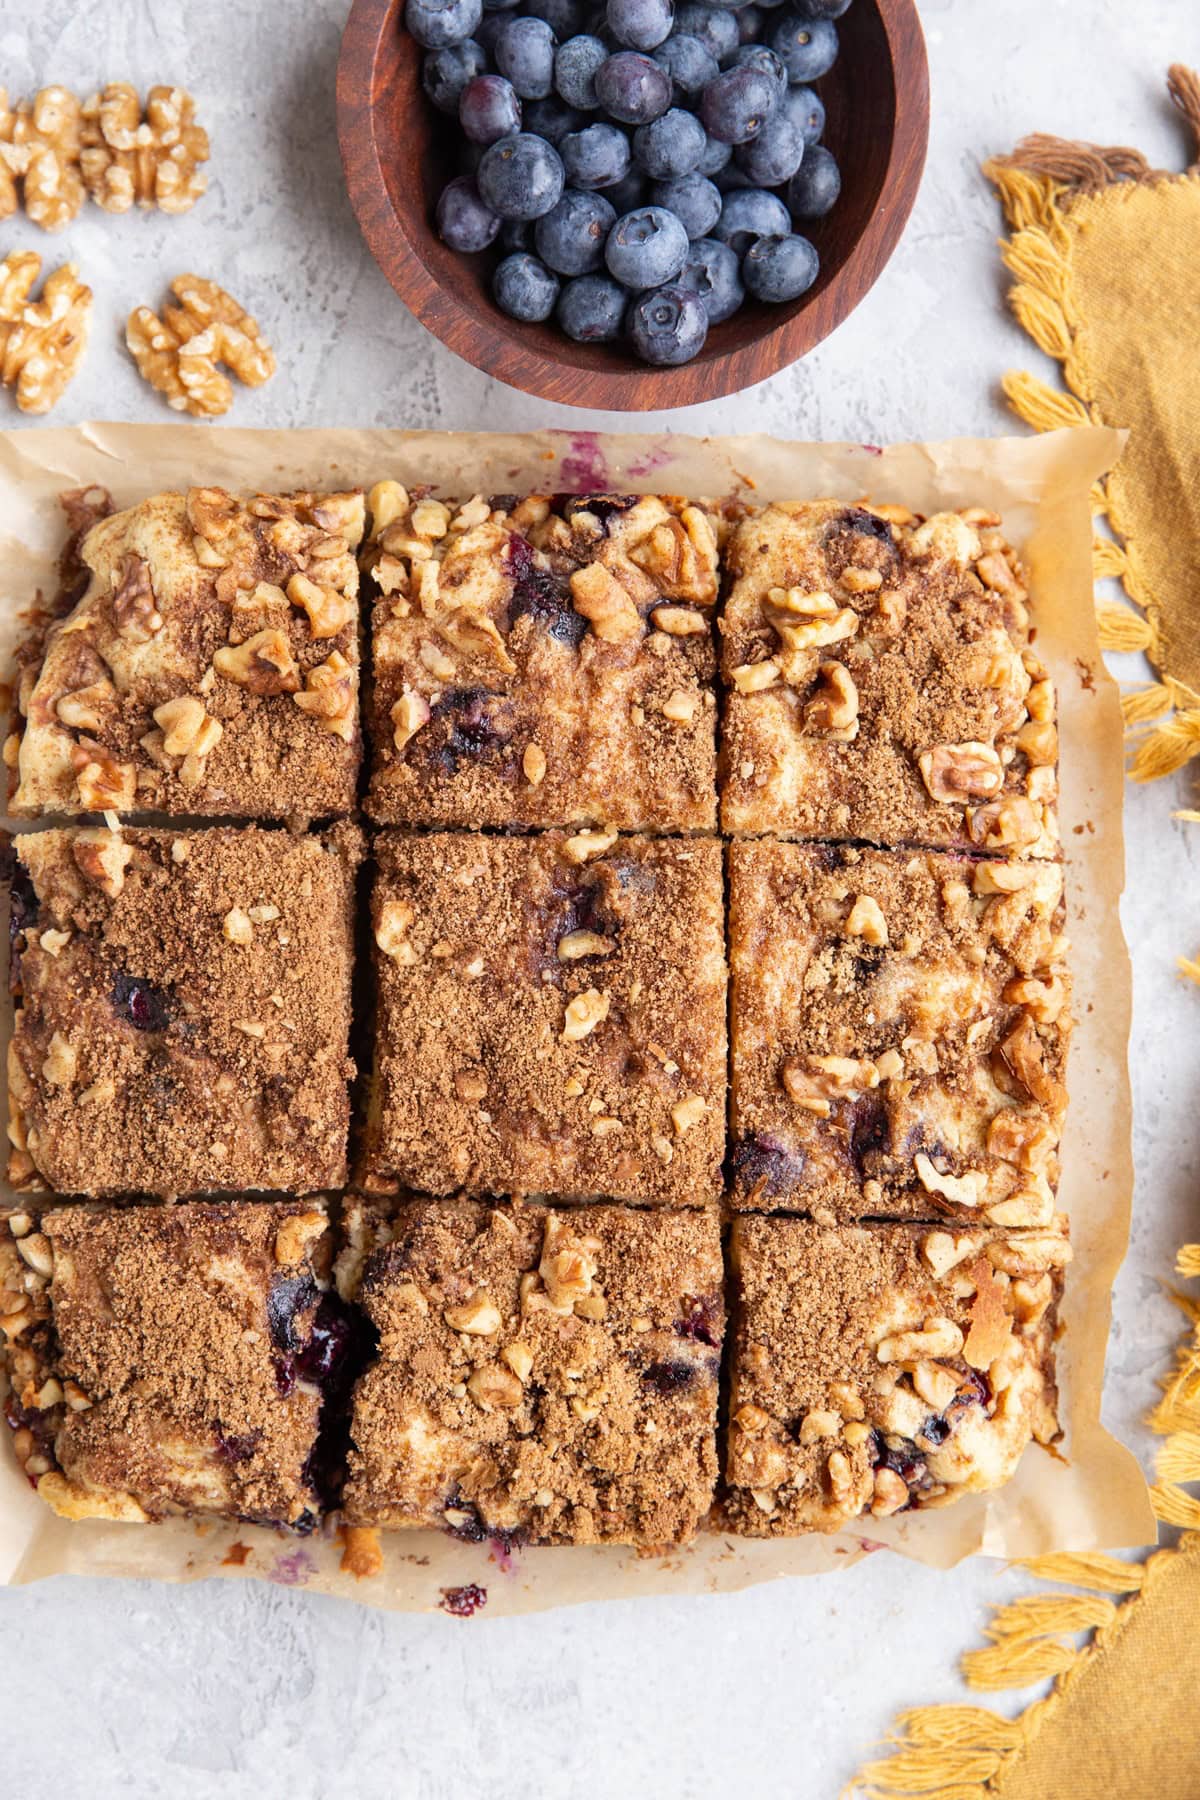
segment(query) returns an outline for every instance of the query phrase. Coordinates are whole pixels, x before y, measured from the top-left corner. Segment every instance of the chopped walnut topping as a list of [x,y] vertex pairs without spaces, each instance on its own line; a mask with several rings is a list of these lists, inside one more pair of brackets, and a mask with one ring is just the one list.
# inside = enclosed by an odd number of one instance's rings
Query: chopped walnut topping
[[885,947],[889,941],[887,922],[879,903],[870,895],[859,895],[855,899],[844,926],[846,935],[860,937],[872,947]]
[[501,1314],[485,1289],[477,1287],[467,1301],[461,1305],[445,1308],[443,1317],[452,1330],[475,1336],[491,1336],[498,1332],[502,1323]]
[[643,621],[627,590],[603,564],[592,563],[575,572],[570,579],[572,598],[575,610],[588,620],[596,637],[618,645],[643,634]]
[[119,633],[134,642],[147,642],[162,628],[163,622],[152,587],[149,566],[141,556],[131,553],[123,557],[113,576],[114,585],[111,602],[114,620]]
[[593,858],[604,854],[617,840],[617,831],[585,830],[565,840],[562,847],[564,854],[569,861],[578,864],[583,864]]
[[573,998],[566,1007],[564,1028],[562,1034],[563,1041],[579,1041],[587,1037],[596,1027],[608,1017],[610,1002],[609,995],[592,988]]
[[539,745],[532,743],[525,747],[522,758],[522,771],[532,786],[538,786],[544,778],[547,767],[547,760],[544,752]]
[[495,1365],[485,1365],[475,1369],[466,1383],[467,1390],[473,1400],[486,1411],[496,1409],[511,1409],[519,1406],[523,1397],[522,1383],[509,1369]]
[[779,662],[772,657],[760,662],[741,665],[733,670],[732,677],[734,685],[739,693],[750,694],[764,690],[774,685],[781,673]]
[[396,750],[402,751],[411,739],[429,720],[431,711],[428,701],[415,690],[406,690],[391,708],[391,718],[393,726],[393,739]]
[[559,961],[573,961],[584,957],[609,955],[616,949],[615,939],[582,929],[565,934],[558,942],[557,954]]
[[117,704],[116,690],[107,678],[102,678],[85,687],[60,696],[55,705],[55,711],[59,720],[69,728],[93,733],[101,731],[106,720],[112,716]]
[[110,83],[83,106],[81,170],[89,195],[101,208],[113,213],[125,213],[135,204],[177,215],[190,209],[206,189],[206,179],[197,166],[209,159],[208,135],[195,121],[192,97],[181,89],[158,84],[148,91],[144,118],[136,89],[128,83]]
[[702,1095],[692,1094],[675,1103],[671,1109],[671,1116],[677,1134],[681,1136],[688,1130],[700,1122],[707,1110],[707,1104]]
[[681,689],[675,689],[664,702],[661,709],[663,716],[674,723],[689,724],[693,722],[700,707],[701,703],[699,694]]
[[334,587],[322,587],[300,571],[290,578],[286,591],[288,599],[307,613],[310,623],[310,635],[314,640],[337,636],[354,617],[356,605],[351,597]]
[[953,804],[971,798],[984,798],[997,792],[1003,784],[1003,768],[997,752],[986,744],[974,742],[957,745],[943,745],[921,753],[918,762],[926,788],[933,799]]
[[171,285],[180,305],[164,307],[161,321],[148,307],[138,307],[129,317],[125,340],[143,378],[165,396],[170,407],[200,416],[217,417],[228,411],[233,399],[232,384],[217,365],[224,364],[247,386],[261,386],[275,371],[275,357],[253,318],[216,283],[190,274],[178,277]]
[[132,764],[120,764],[91,739],[82,738],[72,753],[72,764],[76,772],[77,788],[83,808],[88,811],[107,812],[131,811],[136,791],[136,770]]
[[650,615],[651,621],[656,628],[673,637],[702,636],[708,634],[709,626],[702,614],[692,608],[668,605],[662,605],[653,609]]
[[15,389],[18,409],[31,414],[46,414],[58,402],[78,368],[87,344],[93,292],[79,281],[75,263],[64,264],[45,279],[39,300],[30,299],[41,272],[42,260],[35,252],[11,252],[0,264],[0,382]]
[[376,942],[383,953],[401,964],[412,964],[415,960],[415,952],[408,940],[408,933],[415,917],[414,909],[408,902],[400,900],[389,900],[381,907],[375,934]]
[[252,922],[245,910],[239,907],[234,907],[225,915],[222,928],[224,936],[229,942],[243,947],[252,944],[254,935]]
[[296,693],[300,685],[299,673],[286,636],[280,629],[267,628],[238,645],[221,646],[214,655],[214,665],[218,672],[257,695],[265,697],[285,693]]
[[934,1359],[957,1356],[962,1352],[964,1341],[963,1332],[953,1321],[944,1317],[936,1316],[926,1320],[922,1328],[888,1335],[881,1339],[876,1348],[877,1361],[884,1364],[913,1361],[925,1358]]
[[841,663],[823,662],[818,667],[818,686],[804,708],[805,724],[811,731],[840,741],[853,741],[858,733],[859,699],[857,688],[848,670]]
[[98,828],[76,831],[71,844],[73,859],[85,879],[98,887],[110,899],[116,899],[123,890],[126,868],[132,858],[132,850],[117,831]]
[[293,693],[294,704],[319,720],[323,728],[349,742],[353,739],[355,727],[357,683],[355,671],[343,655],[335,649],[323,663],[307,672],[304,690]]

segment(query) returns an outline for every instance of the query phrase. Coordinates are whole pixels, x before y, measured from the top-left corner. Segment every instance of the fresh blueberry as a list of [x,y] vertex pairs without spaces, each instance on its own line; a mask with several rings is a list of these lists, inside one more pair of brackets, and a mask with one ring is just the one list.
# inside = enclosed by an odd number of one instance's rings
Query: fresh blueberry
[[673,281],[680,272],[688,257],[688,239],[683,224],[665,209],[652,205],[624,215],[611,229],[605,247],[605,258],[610,274],[625,286],[632,289],[656,288]]
[[541,138],[558,149],[563,140],[569,133],[581,130],[589,124],[588,114],[566,104],[556,95],[526,102],[523,107],[523,119],[525,130]]
[[672,81],[666,70],[647,56],[633,51],[621,51],[609,57],[600,67],[595,76],[596,92],[602,106],[612,119],[635,126],[648,123],[667,111],[671,101]]
[[671,31],[673,20],[672,0],[607,0],[606,21],[608,29],[618,42],[634,50],[649,51],[661,44]]
[[707,139],[704,129],[694,114],[678,108],[672,108],[658,119],[637,129],[633,141],[634,159],[651,178],[661,181],[688,174],[696,168],[704,151]]
[[579,35],[560,45],[555,55],[554,72],[555,88],[562,99],[575,109],[594,110],[599,104],[594,83],[595,74],[610,52],[599,37]]
[[717,63],[737,48],[739,37],[737,22],[732,11],[713,9],[694,0],[688,0],[685,4],[676,8],[674,35],[690,35],[697,37]]
[[706,237],[721,214],[722,196],[712,182],[695,172],[677,178],[654,183],[650,190],[650,198],[653,204],[675,214],[683,225],[689,240]]
[[796,299],[810,287],[817,277],[819,262],[816,250],[805,237],[789,234],[758,238],[747,251],[742,261],[742,275],[747,289],[758,299],[773,303],[782,303]]
[[697,172],[707,177],[714,177],[729,164],[732,156],[732,146],[708,135],[705,149],[700,161]]
[[716,324],[732,315],[742,305],[745,295],[739,272],[739,261],[730,246],[709,236],[691,244],[688,258],[677,284],[689,287],[698,294],[705,307],[711,324]]
[[553,270],[562,275],[577,276],[597,271],[603,264],[605,239],[617,219],[612,205],[598,193],[580,191],[568,188],[553,209],[538,220],[535,230],[535,242],[538,256]]
[[593,16],[597,10],[590,0],[525,0],[524,11],[527,15],[540,18],[549,24],[559,42],[563,43],[574,36],[594,30]]
[[653,54],[653,60],[670,74],[673,84],[673,97],[676,102],[695,95],[720,71],[714,56],[699,38],[686,34],[672,34]]
[[147,980],[118,971],[114,974],[111,992],[111,1001],[115,1012],[139,1031],[164,1031],[170,1022],[173,1009],[173,998],[169,990],[159,987]]
[[554,310],[560,287],[557,277],[534,256],[523,251],[504,257],[493,274],[492,292],[498,306],[508,316],[524,322],[538,322],[547,319]]
[[791,83],[806,83],[820,78],[832,67],[838,52],[838,35],[836,27],[829,20],[805,18],[790,12],[780,20],[771,33],[770,46],[781,58]]
[[776,86],[776,108],[780,105],[788,89],[787,77],[782,62],[773,50],[762,44],[742,44],[724,63],[724,68],[753,67],[768,75]]
[[782,110],[800,130],[806,144],[812,144],[819,140],[824,131],[826,115],[823,103],[814,90],[802,85],[789,87],[782,103]]
[[[833,20],[839,18],[848,10],[851,0],[792,0],[795,10],[809,20]],[[777,4],[780,0],[768,0],[772,4]]]
[[675,285],[656,288],[640,296],[630,310],[629,332],[636,353],[646,362],[657,365],[674,366],[691,360],[703,348],[709,325],[708,314],[699,296],[691,288]]
[[605,196],[613,206],[618,217],[635,210],[646,202],[648,197],[647,184],[641,172],[631,166],[625,175],[617,182],[603,189]]
[[452,249],[466,253],[478,252],[492,243],[500,227],[500,217],[481,197],[475,181],[463,175],[453,180],[443,188],[436,207],[436,225],[439,236]]
[[422,65],[422,84],[427,97],[439,111],[457,116],[460,95],[467,83],[487,68],[487,54],[476,41],[469,39],[462,43],[431,51],[425,55]]
[[485,151],[478,170],[478,187],[483,200],[502,219],[530,219],[540,217],[557,203],[564,186],[563,163],[554,149],[542,139],[526,132],[498,140]]
[[700,117],[709,135],[731,144],[744,143],[757,135],[776,104],[779,91],[772,77],[757,67],[738,66],[721,73],[705,87],[700,96],[699,109]]
[[519,17],[508,20],[497,37],[493,54],[496,65],[502,75],[507,77],[520,97],[532,100],[544,98],[551,93],[553,86],[556,40],[550,27],[545,21],[535,18]]
[[565,282],[559,299],[556,316],[564,332],[576,342],[608,342],[619,337],[628,296],[618,283],[603,275],[586,275]]
[[828,213],[838,199],[841,187],[840,171],[833,155],[821,145],[813,144],[806,149],[802,163],[788,184],[787,201],[794,218],[812,219],[821,217]]
[[472,37],[482,18],[482,0],[406,0],[405,21],[408,30],[420,45],[428,49],[439,49],[463,42]]
[[738,146],[735,152],[735,162],[755,186],[778,187],[797,172],[805,153],[804,140],[799,130],[783,113],[769,118],[756,138]]
[[478,145],[487,146],[504,137],[520,131],[522,120],[521,102],[509,81],[498,74],[482,74],[474,77],[463,88],[459,101],[459,123],[467,139]]
[[567,181],[572,187],[589,191],[610,188],[623,180],[630,168],[630,148],[628,138],[614,125],[598,122],[566,136],[558,146]]
[[740,260],[756,239],[760,237],[789,234],[791,223],[786,207],[778,197],[759,189],[747,189],[727,194],[723,202],[721,216],[711,235],[729,246]]

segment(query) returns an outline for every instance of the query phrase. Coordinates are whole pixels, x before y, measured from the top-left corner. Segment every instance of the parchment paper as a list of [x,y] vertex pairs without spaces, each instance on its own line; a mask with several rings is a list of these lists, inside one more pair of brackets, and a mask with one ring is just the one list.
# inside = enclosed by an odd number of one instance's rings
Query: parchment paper
[[1071,1217],[1075,1256],[1068,1278],[1059,1361],[1064,1441],[1054,1454],[1032,1445],[1007,1488],[939,1510],[862,1523],[854,1533],[770,1543],[704,1535],[687,1549],[647,1557],[623,1548],[523,1549],[505,1558],[432,1532],[385,1534],[383,1572],[363,1580],[343,1571],[337,1535],[296,1541],[249,1526],[70,1524],[51,1515],[19,1474],[6,1442],[0,1455],[0,1579],[20,1583],[63,1571],[183,1580],[212,1575],[265,1577],[397,1610],[428,1610],[440,1604],[443,1590],[473,1581],[487,1588],[489,1616],[607,1597],[739,1589],[754,1582],[845,1566],[883,1544],[931,1566],[948,1567],[973,1552],[1005,1556],[1140,1544],[1154,1536],[1154,1523],[1138,1462],[1098,1423],[1112,1284],[1127,1243],[1132,1180],[1127,1049],[1131,971],[1117,911],[1123,881],[1121,720],[1115,688],[1099,655],[1092,595],[1089,487],[1118,454],[1121,436],[1112,430],[1084,429],[1035,437],[879,447],[790,443],[759,436],[720,439],[552,432],[500,435],[335,430],[281,431],[99,424],[0,434],[0,656],[6,660],[20,612],[39,587],[51,593],[62,528],[58,492],[99,481],[124,505],[162,488],[212,483],[247,490],[370,484],[384,475],[429,484],[446,496],[512,491],[578,491],[600,487],[713,497],[872,499],[923,511],[980,503],[998,511],[1031,572],[1038,649],[1058,683],[1061,703],[1061,807],[1076,996],[1061,1204]]

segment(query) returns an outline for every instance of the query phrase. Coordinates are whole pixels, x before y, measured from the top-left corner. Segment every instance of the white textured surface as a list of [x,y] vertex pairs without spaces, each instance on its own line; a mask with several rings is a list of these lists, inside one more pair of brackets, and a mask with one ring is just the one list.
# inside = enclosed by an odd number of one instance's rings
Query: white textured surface
[[[955,1658],[977,1639],[987,1604],[1019,1590],[1021,1580],[982,1560],[941,1576],[882,1555],[837,1578],[778,1584],[727,1599],[611,1605],[509,1623],[390,1617],[285,1590],[238,1583],[179,1589],[64,1581],[0,1595],[0,1643],[9,1786],[66,1796],[364,1796],[364,1800],[646,1795],[708,1800],[732,1791],[830,1800],[901,1706],[956,1696]],[[209,0],[197,7],[112,0],[6,0],[0,20],[0,78],[15,95],[53,79],[86,88],[107,78],[180,81],[194,89],[215,146],[209,195],[188,218],[82,216],[63,239],[49,240],[19,219],[0,226],[0,252],[19,245],[78,259],[98,298],[88,363],[55,419],[161,417],[120,348],[120,325],[133,304],[159,302],[170,278],[186,268],[216,275],[255,311],[280,355],[281,373],[265,391],[240,394],[230,422],[269,425],[348,423],[476,428],[635,423],[616,415],[584,415],[513,393],[451,357],[406,314],[365,253],[341,190],[333,127],[332,80],[344,0]],[[1143,146],[1155,161],[1176,167],[1180,148],[1161,94],[1169,60],[1200,61],[1193,0],[1136,8],[1110,0],[921,0],[932,65],[934,120],[928,171],[909,233],[884,279],[839,334],[804,363],[745,395],[669,416],[676,429],[881,440],[1007,430],[996,384],[1004,368],[1040,362],[1003,311],[996,208],[976,164],[1033,128]],[[1139,1426],[1179,1317],[1161,1293],[1177,1242],[1197,1234],[1196,991],[1175,978],[1174,955],[1200,945],[1195,903],[1200,831],[1171,820],[1188,791],[1183,779],[1128,794],[1127,833],[1134,890],[1124,910],[1137,976],[1133,1050],[1139,1181],[1132,1249],[1119,1283],[1105,1416],[1125,1439],[1146,1446]]]

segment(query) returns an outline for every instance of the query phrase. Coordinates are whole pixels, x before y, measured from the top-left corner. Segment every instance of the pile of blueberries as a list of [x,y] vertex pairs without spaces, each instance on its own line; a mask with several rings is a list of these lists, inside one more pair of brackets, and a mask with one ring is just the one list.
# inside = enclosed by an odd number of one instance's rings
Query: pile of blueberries
[[491,280],[496,304],[509,316],[529,323],[554,317],[568,337],[587,343],[627,338],[640,358],[657,365],[683,364],[701,351],[709,326],[733,315],[747,298],[782,304],[803,295],[818,275],[818,252],[793,224],[824,216],[837,200],[841,183],[836,160],[819,142],[826,121],[822,101],[809,85],[830,70],[839,49],[836,24],[851,0],[785,0],[679,0],[405,0],[405,26],[426,52],[421,75],[425,93],[438,110],[457,119],[464,142],[462,174],[448,183],[436,204],[436,229],[451,249],[472,254],[496,243],[503,254]]

